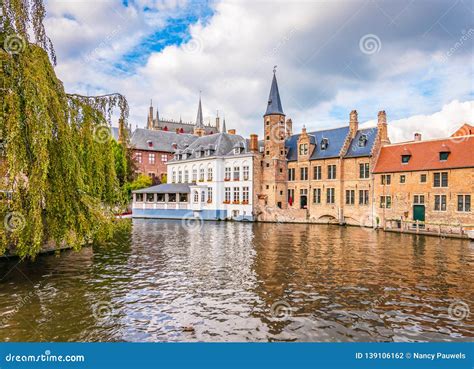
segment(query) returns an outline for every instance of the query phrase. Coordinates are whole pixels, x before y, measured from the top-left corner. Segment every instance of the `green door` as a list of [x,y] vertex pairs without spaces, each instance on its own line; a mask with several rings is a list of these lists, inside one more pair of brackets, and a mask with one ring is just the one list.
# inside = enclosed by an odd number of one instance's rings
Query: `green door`
[[425,206],[423,205],[414,205],[413,210],[413,220],[425,221]]

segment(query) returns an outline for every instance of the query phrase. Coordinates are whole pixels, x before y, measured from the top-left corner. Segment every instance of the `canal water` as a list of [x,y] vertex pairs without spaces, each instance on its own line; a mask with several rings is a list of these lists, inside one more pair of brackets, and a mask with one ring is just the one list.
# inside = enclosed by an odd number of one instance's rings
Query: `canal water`
[[371,231],[363,228],[317,225],[208,222],[197,224],[158,220],[134,220],[131,234],[120,234],[110,244],[85,248],[81,252],[65,251],[59,256],[41,256],[34,263],[15,260],[0,263],[0,341],[469,341],[474,338],[474,246],[467,241]]

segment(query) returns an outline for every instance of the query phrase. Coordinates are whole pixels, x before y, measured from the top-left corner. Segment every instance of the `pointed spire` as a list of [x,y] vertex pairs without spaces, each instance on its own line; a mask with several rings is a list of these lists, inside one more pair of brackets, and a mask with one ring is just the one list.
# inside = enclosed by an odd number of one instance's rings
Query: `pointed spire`
[[279,92],[278,85],[276,77],[276,65],[273,70],[273,78],[267,106],[266,112],[264,116],[268,115],[277,114],[285,115],[283,111],[280,97]]
[[222,133],[227,133],[225,120],[225,116],[223,119]]
[[196,127],[201,128],[204,126],[203,123],[202,107],[201,100],[201,93],[200,91],[199,102],[198,111],[196,121]]

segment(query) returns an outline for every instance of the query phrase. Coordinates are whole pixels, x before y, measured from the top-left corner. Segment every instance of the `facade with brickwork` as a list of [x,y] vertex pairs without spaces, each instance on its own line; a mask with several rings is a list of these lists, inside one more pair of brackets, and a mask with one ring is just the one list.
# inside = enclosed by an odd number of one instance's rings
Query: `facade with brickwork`
[[384,227],[395,228],[414,228],[418,220],[423,230],[439,231],[441,233],[456,231],[456,224],[474,226],[474,215],[472,211],[472,201],[474,197],[474,135],[456,136],[450,138],[423,141],[418,135],[416,141],[387,145],[382,148],[374,170],[375,207],[374,212],[376,217]]
[[259,200],[256,210],[258,221],[286,221],[320,223],[334,223],[373,226],[373,179],[371,174],[376,158],[381,146],[388,142],[386,115],[384,111],[379,112],[377,127],[360,129],[356,110],[350,113],[349,124],[345,127],[309,132],[303,127],[301,134],[292,134],[292,119],[287,119],[283,111],[275,74],[272,81],[267,109],[264,118],[264,144],[260,159],[262,170],[262,182],[255,184]]

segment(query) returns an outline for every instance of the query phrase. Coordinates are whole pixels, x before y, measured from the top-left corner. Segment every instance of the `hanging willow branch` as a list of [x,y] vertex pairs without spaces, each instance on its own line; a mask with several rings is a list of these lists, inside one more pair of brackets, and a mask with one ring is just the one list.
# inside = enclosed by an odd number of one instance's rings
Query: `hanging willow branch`
[[[56,56],[53,45],[50,39],[46,34],[44,26],[45,10],[43,0],[0,0],[0,6],[2,9],[1,25],[0,32],[4,34],[0,39],[4,48],[13,47],[16,49],[28,47],[28,44],[34,42],[48,53],[53,65],[56,65]],[[32,35],[33,39],[29,36]]]
[[[63,84],[56,76],[51,60],[55,62],[54,52],[42,24],[44,17],[44,8],[42,0],[0,0],[5,18],[0,31],[0,40],[5,51],[0,50],[0,220],[0,254],[7,250],[12,250],[21,257],[35,257],[46,244],[65,245],[78,249],[87,242],[109,238],[114,228],[113,209],[124,200],[120,186],[126,180],[124,174],[119,178],[116,171],[116,152],[124,149],[111,139],[110,130],[111,119],[115,108],[119,108],[121,122],[126,122],[129,110],[125,96],[114,94],[93,97],[66,93]],[[33,32],[37,45],[28,42],[28,32]],[[125,173],[127,163],[121,162],[121,171]]]
[[88,96],[77,94],[67,94],[67,97],[72,101],[78,101],[91,107],[101,112],[106,117],[108,122],[111,123],[111,119],[115,108],[118,108],[120,111],[120,119],[122,119],[125,125],[128,119],[129,113],[129,107],[126,98],[122,95],[118,93],[111,93],[113,94],[108,94],[96,96]]

